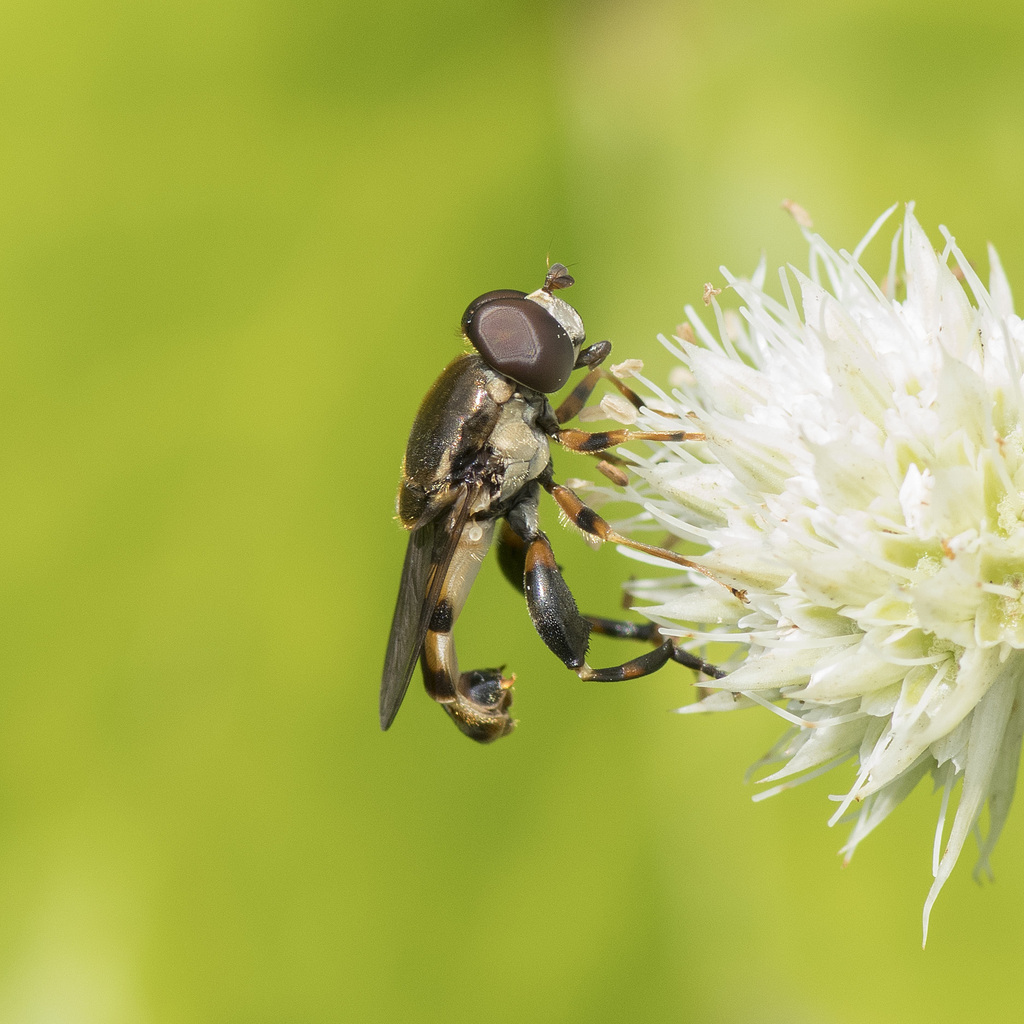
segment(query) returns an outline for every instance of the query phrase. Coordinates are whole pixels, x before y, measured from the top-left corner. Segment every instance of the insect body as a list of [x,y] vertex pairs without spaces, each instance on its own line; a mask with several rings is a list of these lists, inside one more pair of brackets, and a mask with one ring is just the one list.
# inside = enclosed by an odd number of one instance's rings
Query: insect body
[[[700,569],[679,554],[641,544],[618,534],[570,490],[553,481],[550,440],[577,451],[595,453],[631,439],[682,440],[702,438],[700,434],[617,430],[594,434],[560,427],[576,414],[600,379],[608,378],[639,407],[642,400],[599,367],[612,348],[607,341],[584,348],[585,332],[577,311],[553,293],[574,283],[563,265],[554,264],[540,289],[530,294],[509,290],[492,291],[471,302],[462,320],[462,331],[477,351],[456,357],[442,372],[424,398],[408,441],[398,498],[398,516],[410,535],[379,693],[381,726],[387,730],[399,709],[418,659],[427,690],[466,735],[485,743],[512,732],[512,681],[497,668],[459,672],[451,631],[500,521],[499,560],[504,573],[524,591],[533,625],[549,649],[584,679],[625,679],[649,673],[670,659],[721,674],[667,640],[654,651],[615,668],[594,671],[584,662],[593,621],[602,632],[631,636],[630,627],[582,617],[537,520],[540,488],[548,490],[568,517],[587,534],[660,555],[680,564]],[[556,412],[545,396],[561,389],[577,367],[590,371]]]

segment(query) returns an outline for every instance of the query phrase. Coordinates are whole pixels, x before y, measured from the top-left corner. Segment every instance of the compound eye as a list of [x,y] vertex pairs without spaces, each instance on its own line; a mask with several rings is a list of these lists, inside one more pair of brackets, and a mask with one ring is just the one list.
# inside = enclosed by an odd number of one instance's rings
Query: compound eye
[[575,359],[573,343],[565,329],[546,309],[520,292],[504,290],[491,292],[477,299],[468,307],[462,322],[463,331],[491,367],[519,383],[539,392],[550,393],[557,391],[566,383],[572,371]]

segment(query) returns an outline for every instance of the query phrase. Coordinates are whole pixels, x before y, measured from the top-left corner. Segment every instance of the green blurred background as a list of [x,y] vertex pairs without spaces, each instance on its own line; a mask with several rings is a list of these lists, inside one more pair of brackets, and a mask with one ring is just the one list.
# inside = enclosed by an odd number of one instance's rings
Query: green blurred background
[[[427,384],[457,350],[457,321],[468,300],[491,287],[535,288],[548,256],[573,265],[573,299],[591,333],[663,373],[656,332],[672,329],[722,263],[746,273],[759,259],[803,261],[804,243],[779,201],[799,200],[832,244],[851,248],[885,206],[911,199],[934,240],[943,221],[983,269],[990,239],[1024,298],[1024,79],[1020,59],[1024,9],[998,2],[692,2],[342,3],[271,0],[44,0],[0,9],[0,629],[0,1022],[192,1022],[507,1021],[898,1022],[1016,1018],[1021,1000],[1022,806],[996,852],[997,886],[973,886],[970,851],[936,906],[927,952],[918,947],[938,800],[921,789],[840,872],[827,794],[847,787],[844,775],[755,806],[743,773],[781,728],[766,712],[683,720],[665,711],[692,698],[681,669],[633,685],[586,687],[556,663],[533,633],[522,602],[488,564],[457,632],[464,666],[508,661],[518,675],[516,735],[488,749],[461,738],[415,682],[392,732],[379,733],[375,694],[405,541],[392,517],[397,471],[412,415]],[[585,609],[613,615],[631,565],[610,549],[593,554],[544,507],[559,558]],[[557,456],[562,478],[585,472],[579,460]],[[628,656],[609,645],[594,660]]]

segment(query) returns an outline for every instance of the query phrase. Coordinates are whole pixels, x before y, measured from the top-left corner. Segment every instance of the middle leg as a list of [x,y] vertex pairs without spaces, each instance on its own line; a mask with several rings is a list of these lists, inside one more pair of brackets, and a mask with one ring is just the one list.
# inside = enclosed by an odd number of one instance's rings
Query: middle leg
[[685,568],[691,569],[724,586],[740,601],[747,603],[745,591],[733,587],[717,579],[712,572],[696,562],[668,549],[642,543],[619,533],[593,509],[584,503],[569,487],[555,483],[549,472],[542,480],[543,486],[550,493],[570,522],[584,533],[601,541],[608,541],[658,557]]

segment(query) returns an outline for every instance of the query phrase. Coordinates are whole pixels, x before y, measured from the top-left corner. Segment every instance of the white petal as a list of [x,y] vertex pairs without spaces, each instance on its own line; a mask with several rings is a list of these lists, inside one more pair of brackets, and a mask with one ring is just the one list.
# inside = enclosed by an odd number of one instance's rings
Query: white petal
[[[939,256],[909,206],[891,244],[888,280],[875,283],[858,261],[886,220],[879,218],[852,255],[834,250],[808,228],[809,270],[780,270],[782,301],[764,293],[765,262],[748,281],[722,272],[743,305],[738,311],[711,301],[714,331],[687,307],[690,322],[668,346],[686,364],[675,393],[677,414],[703,429],[707,441],[658,447],[634,456],[639,483],[629,496],[643,509],[635,525],[658,523],[706,553],[693,556],[710,576],[687,571],[679,586],[655,583],[632,588],[652,604],[647,614],[693,644],[724,640],[748,654],[716,694],[693,706],[694,711],[765,705],[794,725],[758,764],[774,766],[766,796],[797,784],[849,757],[859,760],[858,774],[830,820],[853,819],[847,854],[889,814],[925,774],[932,772],[943,794],[939,834],[951,809],[951,841],[936,857],[936,877],[928,909],[987,801],[990,827],[981,844],[981,870],[1004,822],[1015,784],[1024,726],[1024,322],[1014,313],[1009,284],[993,250],[987,290],[948,230]],[[662,425],[667,421],[642,411],[638,422]],[[961,798],[953,811],[949,798],[963,782]],[[712,578],[741,592],[741,601]],[[669,397],[651,384],[658,402]]]

